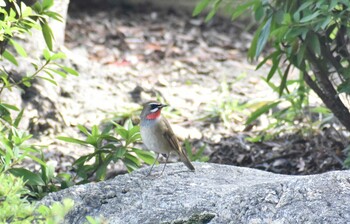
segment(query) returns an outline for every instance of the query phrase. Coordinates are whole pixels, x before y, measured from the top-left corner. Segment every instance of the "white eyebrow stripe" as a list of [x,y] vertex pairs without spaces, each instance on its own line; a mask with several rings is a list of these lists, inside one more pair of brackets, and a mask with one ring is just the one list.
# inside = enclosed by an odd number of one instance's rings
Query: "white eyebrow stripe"
[[153,113],[159,110],[159,108],[155,108],[149,111],[151,112],[152,113]]

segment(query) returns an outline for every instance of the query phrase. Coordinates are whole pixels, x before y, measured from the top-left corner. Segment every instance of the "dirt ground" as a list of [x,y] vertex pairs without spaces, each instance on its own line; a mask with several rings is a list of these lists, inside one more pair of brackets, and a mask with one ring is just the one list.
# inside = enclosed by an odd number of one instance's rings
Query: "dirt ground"
[[[71,3],[67,24],[65,42],[70,65],[76,68],[80,73],[80,77],[68,77],[59,81],[59,87],[44,97],[39,85],[35,85],[26,99],[27,109],[34,114],[28,125],[40,143],[48,145],[45,156],[55,165],[57,171],[67,170],[74,159],[90,150],[86,148],[58,141],[53,138],[60,135],[79,137],[77,125],[81,124],[90,127],[107,119],[118,119],[121,123],[127,114],[132,114],[135,119],[139,112],[141,103],[151,99],[161,99],[171,106],[163,112],[173,125],[175,132],[182,141],[188,137],[194,151],[203,146],[210,162],[249,167],[285,174],[313,174],[342,169],[348,142],[343,133],[329,125],[315,132],[311,135],[301,135],[299,130],[286,134],[281,134],[267,141],[256,143],[247,142],[246,137],[256,136],[266,123],[266,116],[250,128],[245,125],[245,121],[254,108],[245,105],[277,99],[277,96],[259,76],[265,77],[269,68],[265,66],[255,72],[255,64],[247,63],[246,56],[249,44],[253,37],[246,28],[249,24],[242,22],[233,22],[224,18],[217,17],[207,24],[202,17],[194,18],[189,13],[179,9],[161,9],[148,5],[130,5],[104,8],[82,9]],[[121,163],[111,168],[126,171]],[[42,104],[42,112],[34,112],[37,104]],[[315,105],[319,104],[319,100],[313,99]]]

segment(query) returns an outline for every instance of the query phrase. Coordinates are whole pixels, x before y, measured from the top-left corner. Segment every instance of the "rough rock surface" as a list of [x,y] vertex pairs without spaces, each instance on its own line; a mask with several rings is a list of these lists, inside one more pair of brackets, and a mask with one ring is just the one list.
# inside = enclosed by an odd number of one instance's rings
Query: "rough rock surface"
[[[84,223],[87,215],[98,217],[102,216],[111,223],[349,223],[350,217],[350,171],[335,171],[317,175],[303,176],[292,176],[275,174],[253,169],[207,163],[195,163],[196,172],[188,172],[181,162],[168,165],[163,176],[145,176],[150,168],[139,170],[130,174],[119,176],[112,180],[98,183],[76,186],[56,193],[52,193],[43,199],[42,203],[49,204],[55,201],[60,201],[64,198],[72,198],[75,202],[74,209],[66,216],[66,223]],[[158,166],[153,171],[152,175],[158,175],[163,166]]]

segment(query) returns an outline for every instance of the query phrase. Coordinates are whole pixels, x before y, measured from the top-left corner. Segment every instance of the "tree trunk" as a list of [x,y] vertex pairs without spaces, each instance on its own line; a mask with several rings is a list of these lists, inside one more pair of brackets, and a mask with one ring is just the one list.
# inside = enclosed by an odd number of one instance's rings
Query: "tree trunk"
[[344,126],[350,132],[350,113],[348,108],[344,104],[339,97],[338,93],[329,78],[330,74],[329,70],[327,66],[327,62],[323,59],[320,59],[316,57],[311,49],[307,49],[307,57],[311,65],[313,73],[315,74],[316,80],[313,80],[308,73],[304,71],[304,79],[311,89],[313,89],[323,102],[332,112]]

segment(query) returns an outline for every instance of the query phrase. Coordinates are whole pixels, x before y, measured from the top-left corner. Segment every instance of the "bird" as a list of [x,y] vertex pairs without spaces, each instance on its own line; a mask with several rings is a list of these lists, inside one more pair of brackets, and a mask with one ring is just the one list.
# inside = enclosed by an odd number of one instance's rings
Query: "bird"
[[169,123],[166,118],[161,115],[162,108],[169,106],[155,101],[149,101],[143,105],[143,109],[140,116],[140,132],[142,140],[144,144],[148,150],[156,152],[157,156],[147,176],[151,174],[153,167],[158,159],[159,155],[161,154],[166,156],[166,161],[161,174],[162,175],[165,169],[169,156],[171,152],[176,152],[180,158],[180,159],[191,171],[195,171],[194,167],[188,158],[185,151],[181,147],[178,140],[175,135]]

